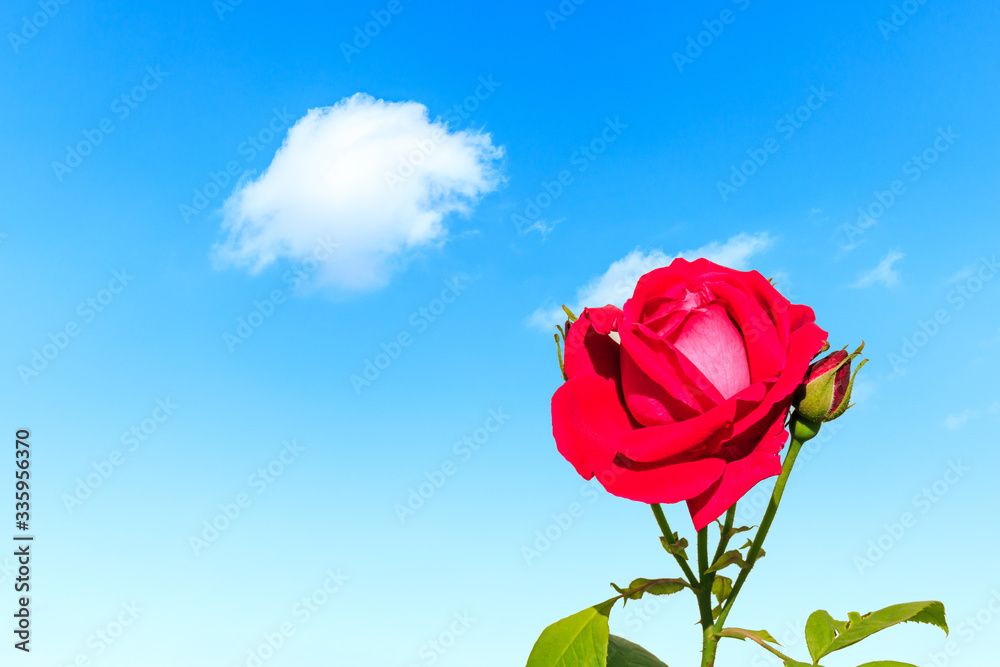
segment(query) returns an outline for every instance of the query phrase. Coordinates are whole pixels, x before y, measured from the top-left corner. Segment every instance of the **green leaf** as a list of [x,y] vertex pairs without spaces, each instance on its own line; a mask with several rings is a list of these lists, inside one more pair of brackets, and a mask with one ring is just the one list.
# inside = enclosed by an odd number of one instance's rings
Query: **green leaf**
[[758,643],[769,642],[780,646],[781,644],[766,630],[753,631],[734,627],[728,627],[716,634],[722,637],[736,638],[741,640],[750,639]]
[[918,667],[910,663],[906,663],[895,661],[877,661],[866,663],[858,667]]
[[[716,572],[731,565],[738,565],[742,570],[751,566],[744,558],[740,550],[730,550],[721,555],[706,572],[709,573]],[[758,553],[757,560],[765,556],[765,552],[762,548]]]
[[734,527],[725,533],[724,538],[727,541],[737,534],[744,532],[749,531],[757,526],[742,526],[740,527]]
[[713,563],[711,567],[706,570],[706,573],[716,572],[729,566],[735,564],[742,568],[746,567],[746,563],[740,550],[730,550],[721,555],[718,560]]
[[609,631],[608,614],[618,598],[614,598],[584,610],[548,626],[542,633],[536,642],[529,656],[526,667],[578,667],[582,665],[597,667],[605,667],[608,653]]
[[816,662],[824,655],[824,651],[832,644],[838,632],[843,630],[846,624],[835,620],[826,610],[819,610],[812,613],[807,620],[805,631],[806,642],[811,657]]
[[807,663],[803,663],[796,661],[789,660],[784,662],[784,667],[815,667]]
[[611,635],[609,643],[607,658],[607,667],[669,667],[642,647],[618,636]]
[[712,585],[712,592],[720,604],[724,602],[728,598],[732,591],[732,586],[733,580],[722,575],[717,575],[714,579]]
[[682,579],[654,579],[638,578],[631,582],[628,587],[623,589],[612,583],[611,586],[626,600],[637,600],[642,598],[643,594],[647,593],[655,595],[669,595],[677,592],[690,585]]
[[880,631],[900,623],[907,622],[927,623],[940,628],[948,633],[944,605],[940,602],[932,601],[897,604],[862,616],[855,612],[849,612],[849,621],[845,623],[835,620],[825,611],[817,611],[808,618],[806,629],[806,637],[811,656],[816,661],[834,651],[848,647]]
[[689,544],[686,538],[678,538],[676,531],[673,535],[673,542],[672,544],[667,541],[665,537],[661,536],[660,540],[663,547],[670,554],[679,556],[685,560],[689,560],[685,551]]

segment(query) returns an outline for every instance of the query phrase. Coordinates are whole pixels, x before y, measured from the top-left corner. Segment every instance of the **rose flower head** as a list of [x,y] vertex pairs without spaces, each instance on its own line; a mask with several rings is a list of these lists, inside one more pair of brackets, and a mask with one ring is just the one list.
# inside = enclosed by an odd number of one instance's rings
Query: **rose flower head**
[[780,452],[789,437],[784,425],[795,393],[803,382],[812,359],[820,352],[828,334],[815,324],[812,308],[791,304],[758,271],[740,272],[703,259],[690,262],[680,258],[643,276],[622,310],[612,305],[585,309],[566,331],[564,366],[566,380],[552,398],[553,433],[559,451],[585,479],[596,478],[611,494],[646,503],[673,503],[686,500],[697,530],[719,517],[757,483],[781,472]]

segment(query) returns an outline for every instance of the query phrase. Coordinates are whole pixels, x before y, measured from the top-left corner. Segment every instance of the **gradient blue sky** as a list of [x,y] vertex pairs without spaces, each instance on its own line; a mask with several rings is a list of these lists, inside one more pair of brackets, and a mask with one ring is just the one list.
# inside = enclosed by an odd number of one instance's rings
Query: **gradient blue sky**
[[[1000,9],[988,1],[916,3],[893,21],[893,2],[777,5],[745,0],[677,5],[585,2],[557,22],[558,2],[431,4],[401,0],[387,25],[349,61],[340,46],[390,3],[283,4],[52,2],[46,19],[38,2],[15,0],[0,10],[1,268],[6,325],[0,334],[4,429],[31,428],[35,548],[33,653],[3,658],[5,664],[69,665],[80,656],[103,666],[237,666],[283,625],[294,631],[265,665],[505,666],[522,664],[544,625],[610,596],[608,582],[674,575],[649,508],[592,490],[557,453],[550,434],[549,398],[560,382],[551,335],[537,325],[553,307],[598,294],[605,273],[676,256],[719,253],[776,279],[788,298],[812,306],[835,347],[866,341],[870,362],[859,381],[857,407],[828,431],[795,475],[759,566],[730,620],[781,635],[821,607],[840,617],[906,600],[941,599],[951,615],[954,665],[986,665],[998,625],[961,625],[1000,594],[1000,576],[984,565],[1000,545],[995,529],[1000,323],[996,272],[1000,79],[996,64]],[[186,223],[179,209],[232,161],[249,184],[271,164],[286,129],[251,150],[243,143],[269,125],[276,109],[295,120],[361,92],[388,102],[412,103],[504,151],[463,209],[444,213],[437,232],[388,257],[381,284],[353,290],[313,275],[301,290],[282,279],[296,261],[283,256],[256,273],[218,258],[233,181]],[[693,598],[680,595],[615,611],[611,627],[674,665],[691,664],[700,641]],[[901,627],[828,660],[833,667],[892,657],[930,667],[947,642],[940,631]],[[528,230],[511,219],[566,169],[574,177]],[[549,548],[529,564],[521,551],[575,502],[584,510]],[[277,289],[283,303],[232,352],[223,338]],[[411,343],[359,393],[349,379],[403,332]],[[197,555],[188,539],[239,497],[250,505]],[[443,466],[454,473],[403,523],[394,507]],[[68,174],[52,167],[107,118],[114,129]],[[71,512],[64,498],[117,451],[119,466]],[[36,376],[18,370],[72,322],[78,331]],[[756,647],[733,642],[721,648],[726,665],[772,665]],[[718,184],[763,150],[768,160],[724,198]],[[420,315],[457,276],[466,288],[432,321]],[[581,164],[579,150],[599,137],[610,118],[621,130],[603,152]],[[475,93],[481,76],[500,84],[458,122],[453,109]],[[487,425],[492,409],[505,419],[476,452],[456,444]],[[133,602],[142,610],[110,645],[95,637],[109,630]],[[0,557],[0,608],[11,614],[10,561]],[[146,79],[145,99],[125,112],[115,101]],[[879,540],[890,547],[869,567],[858,563]],[[692,530],[683,506],[667,514],[683,534]],[[133,277],[119,293],[102,292],[122,270]],[[889,529],[908,511],[914,518],[901,534]],[[364,263],[347,244],[337,261]],[[276,465],[287,440],[302,449]],[[122,434],[147,428],[137,447]],[[306,614],[301,599],[323,599]],[[746,501],[767,497],[764,483]],[[859,226],[859,207],[875,213]]]

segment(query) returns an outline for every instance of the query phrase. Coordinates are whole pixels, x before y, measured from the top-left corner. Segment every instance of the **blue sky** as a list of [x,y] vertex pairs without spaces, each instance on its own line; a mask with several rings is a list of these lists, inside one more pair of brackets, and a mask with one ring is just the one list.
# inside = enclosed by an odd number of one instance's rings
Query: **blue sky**
[[[995,506],[1000,350],[996,163],[1000,93],[993,63],[1000,16],[995,3],[846,3],[781,7],[745,0],[679,6],[563,2],[476,4],[180,2],[165,5],[17,0],[3,7],[0,262],[7,324],[0,335],[4,428],[32,431],[34,565],[33,650],[11,664],[68,665],[81,656],[97,665],[245,665],[268,637],[281,645],[264,665],[521,665],[544,625],[610,596],[607,582],[675,575],[647,507],[610,496],[580,479],[554,448],[548,402],[560,381],[548,323],[559,304],[604,305],[639,273],[678,257],[706,256],[773,277],[790,300],[811,305],[835,347],[867,342],[856,407],[824,433],[794,476],[761,561],[730,622],[781,634],[820,607],[840,617],[906,600],[944,600],[953,628],[948,664],[979,665],[987,659],[1000,577],[970,570],[1000,544],[984,523]],[[694,599],[675,596],[616,610],[611,627],[674,665],[689,662],[699,643]],[[898,628],[829,661],[831,667],[887,658],[939,666],[945,636],[923,626]],[[523,553],[576,502],[579,514],[536,559]],[[734,642],[721,648],[727,664],[770,665],[756,647]],[[0,558],[4,610],[14,608],[9,560]],[[435,486],[412,515],[398,511],[424,483]],[[747,524],[767,492],[764,483],[740,507]],[[685,508],[670,507],[672,525],[691,536]]]

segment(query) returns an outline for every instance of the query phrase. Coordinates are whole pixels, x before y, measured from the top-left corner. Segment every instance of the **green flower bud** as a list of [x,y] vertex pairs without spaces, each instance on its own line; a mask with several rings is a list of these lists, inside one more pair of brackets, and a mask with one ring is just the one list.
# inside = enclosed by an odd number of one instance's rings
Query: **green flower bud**
[[852,353],[847,353],[846,348],[836,351],[813,363],[808,370],[803,384],[796,393],[794,404],[799,415],[807,419],[819,423],[833,420],[840,416],[851,406],[850,399],[853,383],[857,373],[868,360],[863,358],[851,375],[851,361],[860,355],[864,347],[864,342]]

